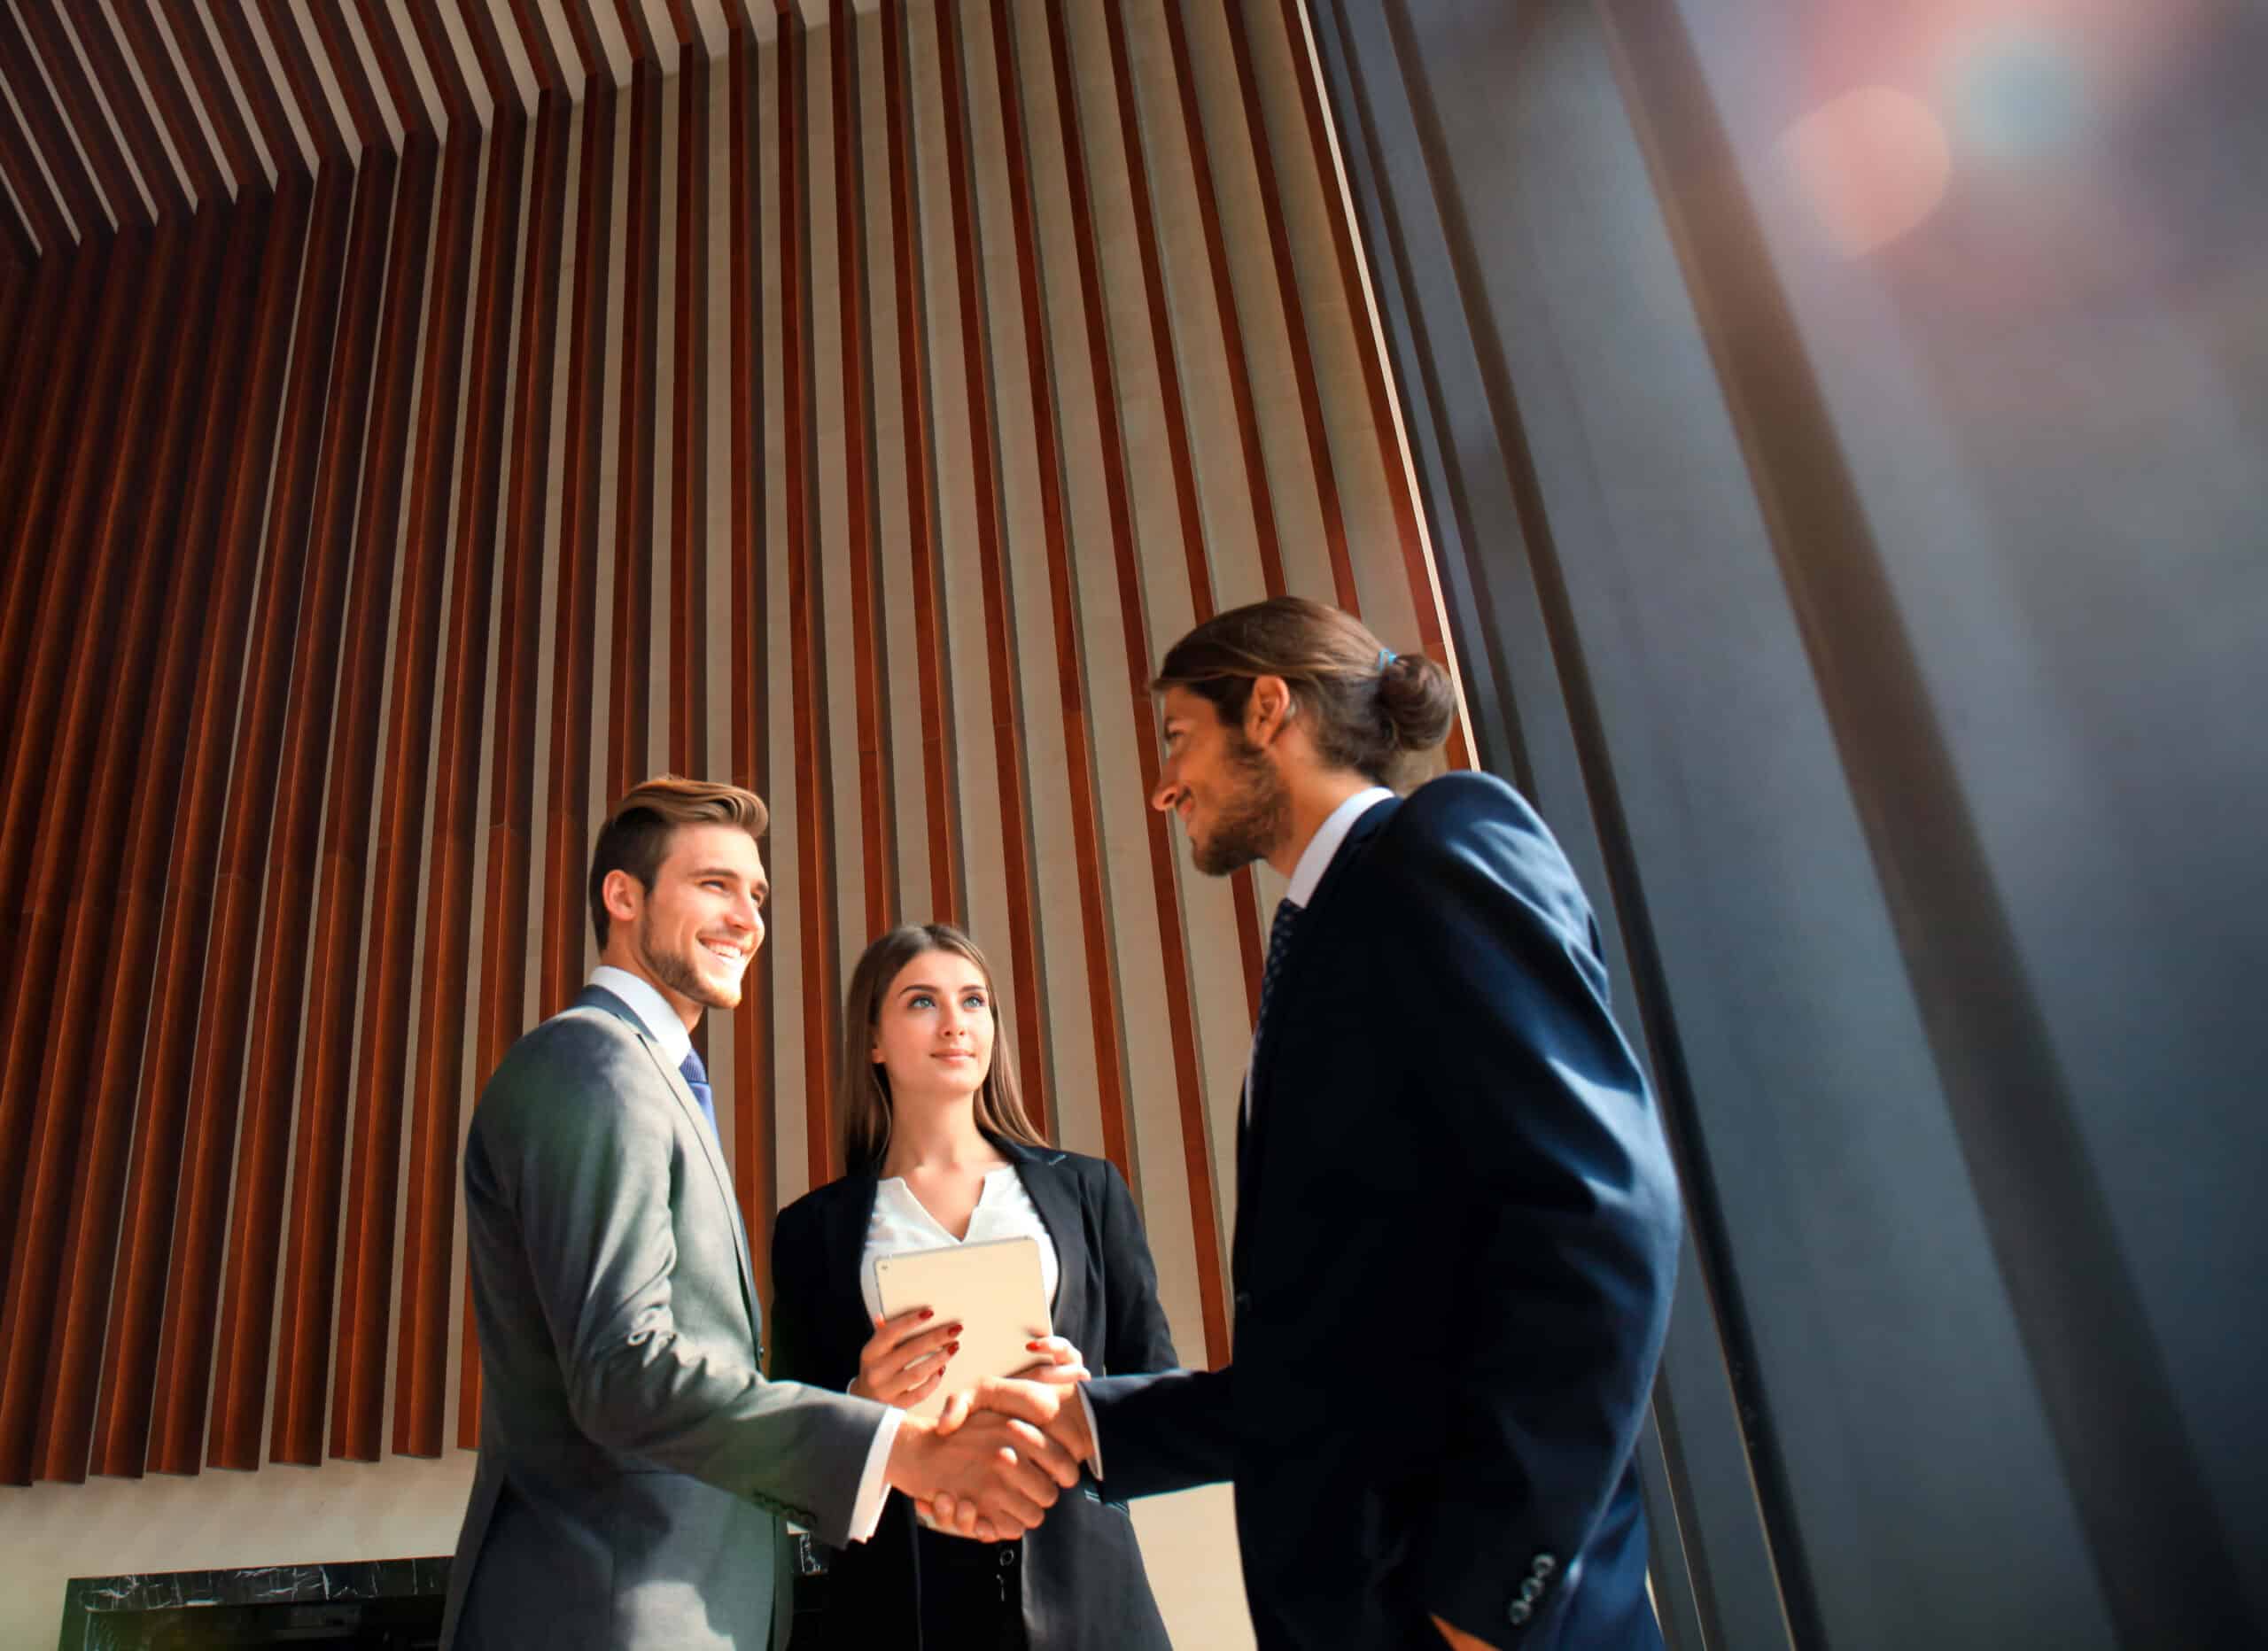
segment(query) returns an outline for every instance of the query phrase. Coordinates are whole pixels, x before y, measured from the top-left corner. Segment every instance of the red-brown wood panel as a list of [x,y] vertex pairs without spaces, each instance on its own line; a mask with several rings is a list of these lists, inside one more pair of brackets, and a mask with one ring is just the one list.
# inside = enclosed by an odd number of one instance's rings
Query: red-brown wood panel
[[1223,347],[1254,518],[1254,532],[1265,589],[1272,595],[1285,592],[1280,548],[1242,329],[1228,260],[1208,137],[1204,130],[1186,29],[1179,0],[1160,0],[1167,28],[1175,90],[1191,164],[1211,285],[1221,329]]
[[451,134],[465,136],[478,129],[478,115],[470,82],[464,74],[453,40],[446,29],[439,7],[413,4],[408,8],[410,21],[440,97]]
[[660,72],[652,63],[641,63],[633,70],[630,89],[629,174],[619,356],[620,389],[609,712],[608,797],[611,802],[649,776],[654,522],[656,384],[661,254],[658,212],[662,143]]
[[878,527],[873,498],[872,463],[874,443],[866,294],[867,286],[858,19],[851,4],[835,0],[828,35],[831,80],[835,247],[840,323],[843,461],[853,652],[854,709],[858,769],[863,887],[867,935],[879,935],[896,924],[901,909],[888,704],[883,676]]
[[582,78],[586,105],[593,92],[599,89],[601,81],[610,90],[612,85],[610,70],[599,37],[594,7],[601,0],[559,0],[564,10]]
[[[1336,267],[1350,317],[1359,332],[1357,353],[1379,449],[1379,461],[1394,518],[1397,541],[1412,597],[1421,650],[1438,662],[1447,663],[1446,642],[1433,601],[1432,576],[1379,341],[1355,240],[1351,213],[1344,208],[1334,140],[1316,74],[1301,0],[1280,0],[1278,11],[1293,62],[1310,156],[1325,200]],[[1450,728],[1445,755],[1450,767],[1463,769],[1474,765],[1468,734],[1461,717]],[[1249,10],[1244,14],[1247,29],[1259,26]]]
[[[111,9],[126,47],[186,173],[190,187],[200,205],[227,201],[229,188],[221,171],[219,156],[196,115],[191,96],[164,44],[149,0],[114,0]],[[105,83],[105,91],[115,105],[119,98]]]
[[[104,243],[70,248],[38,260],[29,282],[7,384],[37,387],[12,408],[12,416],[0,423],[0,498],[25,501],[33,481],[28,466],[50,422],[64,416],[56,401],[75,384],[84,353],[92,344],[84,335],[85,307],[94,303]],[[14,702],[50,547],[43,539],[23,543],[17,524],[0,520],[0,685]],[[0,755],[0,796],[15,758],[12,741]]]
[[[192,1071],[199,1036],[222,811],[230,794],[230,763],[247,622],[260,563],[259,510],[267,489],[310,204],[307,182],[294,178],[279,190],[249,312],[242,320],[243,378],[230,406],[236,427],[201,456],[220,484],[215,496],[192,496],[190,532],[214,538],[217,568],[201,617],[204,649],[188,724],[178,746],[186,782],[176,806],[145,1043],[142,1046],[134,1146],[123,1218],[121,1271],[112,1291],[94,1471],[139,1477],[148,1455]],[[134,1084],[131,1050],[115,1044],[105,1050],[105,1081]],[[192,1451],[183,1471],[198,1468]]]
[[364,950],[350,1174],[333,1375],[330,1454],[370,1461],[380,1457],[384,1434],[384,1396],[403,1098],[409,1088],[408,1053],[421,888],[422,841],[433,713],[433,678],[448,551],[450,480],[458,444],[458,387],[467,338],[462,319],[475,246],[476,197],[483,151],[468,143],[444,149],[439,200],[430,256],[433,271],[427,303],[404,562],[392,653],[382,801],[373,863],[373,901]]
[[487,91],[495,110],[493,123],[498,126],[509,120],[524,120],[529,115],[509,69],[492,0],[478,0],[462,6],[461,14]]
[[127,659],[148,655],[153,675],[138,705],[129,682],[117,713],[105,721],[82,885],[88,903],[66,941],[65,973],[54,1012],[58,1034],[43,1089],[80,1097],[88,1119],[64,1223],[35,1477],[73,1482],[85,1478],[131,1126],[151,957],[166,903],[161,881],[173,811],[145,805],[150,776],[172,771],[190,704],[200,628],[180,618],[179,593],[208,590],[212,535],[199,531],[187,505],[213,430],[229,429],[219,397],[233,395],[232,375],[209,352],[231,348],[242,289],[250,282],[267,215],[256,206],[237,215],[221,199],[176,231],[195,236],[180,308],[167,313],[174,340],[163,401],[150,415],[159,445],[138,478],[113,490],[114,512],[101,531],[130,533],[136,560],[168,570],[151,638],[128,629]]
[[[83,74],[58,12],[35,2],[21,7],[21,21],[46,72],[47,78],[107,204],[112,218],[120,226],[151,223],[152,215],[136,186],[124,151],[97,97],[92,79]],[[81,15],[79,32],[82,36],[107,33],[98,14],[89,12]],[[137,97],[124,115],[141,112]],[[9,26],[0,19],[0,36]],[[152,198],[163,198],[153,189]]]
[[1249,41],[1252,13],[1241,6],[1227,21],[1247,136],[1267,228],[1277,292],[1291,356],[1337,604],[1350,613],[1360,613],[1336,470],[1331,449],[1282,200]]
[[618,24],[633,61],[633,75],[634,79],[640,66],[653,66],[657,73],[662,59],[663,45],[641,0],[615,0]]
[[317,175],[263,535],[251,509],[234,518],[266,546],[233,750],[217,746],[211,757],[230,764],[229,810],[214,872],[214,916],[177,1196],[149,1465],[161,1472],[192,1473],[201,1466],[234,1143],[244,1089],[252,987],[296,636],[306,617],[308,519],[353,198],[353,173],[338,166]]
[[[758,161],[757,49],[748,30],[737,29],[730,39],[728,59],[728,237],[730,418],[729,429],[731,616],[728,669],[732,780],[769,799],[771,756],[765,688],[769,632],[768,557],[763,474],[764,430],[760,231],[763,217]],[[734,1181],[761,1301],[771,1300],[769,1232],[776,1209],[777,1127],[774,1072],[774,977],[768,946],[760,948],[750,969],[749,1008],[734,1028],[733,1077]]]
[[416,83],[400,18],[388,0],[357,0],[364,33],[369,41],[381,81],[403,128],[405,157],[411,136],[432,134],[431,118]]
[[560,566],[555,590],[545,850],[545,927],[537,1012],[545,1018],[567,1007],[581,982],[586,950],[585,889],[587,872],[596,606],[599,600],[600,487],[605,413],[602,389],[610,271],[611,211],[617,108],[611,82],[602,76],[592,82],[583,105],[568,374],[561,490]]
[[816,512],[812,502],[815,470],[808,258],[808,163],[804,143],[809,38],[798,17],[783,17],[779,37],[778,166],[781,181],[778,229],[782,324],[783,447],[787,459],[782,491],[790,647],[798,885],[792,897],[798,912],[807,1100],[807,1158],[811,1185],[822,1185],[842,1173],[834,1128],[830,1075],[835,1058],[841,974],[832,826],[832,779],[821,580],[817,562]]
[[[152,81],[147,97],[136,84],[118,35],[102,15],[89,12],[75,21],[75,33],[105,104],[117,122],[125,147],[148,190],[159,219],[169,221],[187,216],[192,206],[188,188],[168,156],[151,111],[151,102],[163,105],[166,93]],[[204,190],[191,170],[191,186]],[[42,9],[35,5],[27,11],[27,17]],[[216,186],[205,198],[219,192]]]
[[[264,191],[268,179],[221,62],[192,0],[158,0],[191,87],[194,102],[210,122],[224,161],[238,193]],[[274,156],[280,176],[304,169],[295,146]],[[136,5],[147,6],[148,0],[119,0],[120,12]],[[262,71],[261,82],[271,86]]]
[[1019,1074],[1027,1112],[1044,1136],[1051,1110],[1046,1085],[1047,1007],[1043,990],[1025,755],[1022,745],[1021,690],[1016,663],[1016,624],[998,481],[991,355],[987,346],[981,247],[960,46],[963,21],[956,0],[939,0],[938,35],[959,292],[959,317],[964,355],[980,571],[979,583],[986,633],[989,694],[1001,812],[1009,932],[1008,947],[1014,1004],[1024,1022],[1019,1030]]
[[[1185,408],[1179,381],[1178,367],[1138,105],[1135,97],[1122,0],[1105,0],[1104,8],[1139,257],[1151,325],[1152,345],[1161,396],[1192,611],[1198,624],[1213,616],[1215,605]],[[1264,957],[1253,875],[1248,868],[1230,878],[1249,1014],[1256,1020]]]
[[1107,926],[1105,880],[1070,533],[1062,495],[1063,461],[1033,217],[1028,146],[1007,0],[993,0],[990,11],[1022,329],[1041,486],[1042,523],[1055,654],[1057,714],[1060,718],[1088,993],[1087,1008],[1095,1057],[1100,1125],[1106,1154],[1122,1174],[1132,1178],[1118,980]]
[[707,775],[707,662],[709,261],[708,226],[710,129],[709,66],[703,50],[698,44],[680,49],[674,267],[670,585],[669,766],[680,775]]
[[[572,109],[563,94],[546,90],[539,97],[521,281],[509,481],[502,532],[501,603],[495,627],[497,658],[491,756],[479,1012],[471,1080],[483,1084],[527,1025],[525,1009],[534,808],[533,791],[546,522],[550,495],[550,433]],[[468,1290],[460,1361],[458,1444],[468,1449],[478,1446],[481,1367]],[[576,921],[571,912],[533,914],[535,924]]]
[[12,108],[0,100],[0,177],[4,179],[20,213],[27,235],[36,239],[43,257],[67,253],[76,240],[40,167],[37,151],[28,131],[19,123]]
[[392,1445],[394,1453],[436,1457],[444,1450],[458,1152],[467,1081],[465,1034],[475,874],[479,847],[478,796],[509,371],[527,125],[516,103],[503,107],[489,141],[467,382],[464,443],[457,490],[449,628],[441,659],[441,704],[424,905],[424,945],[401,1265]]
[[936,536],[937,508],[926,319],[922,309],[926,275],[919,224],[918,182],[909,115],[912,97],[905,61],[908,24],[903,0],[883,0],[882,11],[893,266],[897,272],[892,284],[906,459],[906,539],[902,565],[910,579],[916,641],[925,809],[930,876],[930,919],[959,925],[965,920],[967,899],[956,781],[958,759],[950,706],[944,593]]
[[108,232],[113,226],[98,194],[97,181],[74,141],[65,112],[58,108],[37,65],[31,44],[23,33],[11,8],[0,4],[0,77],[4,79],[27,129],[39,150],[61,204],[72,217],[81,238]]
[[[306,171],[308,166],[291,128],[281,90],[268,69],[252,30],[247,7],[239,0],[237,4],[205,8],[258,128],[259,138],[278,174]],[[326,117],[308,109],[306,119],[318,164],[346,159],[346,147]],[[273,26],[277,0],[260,0],[269,13],[269,34],[287,75],[292,74],[294,60],[304,62],[306,50],[294,25],[280,32]],[[311,64],[299,70],[299,83],[313,85]]]
[[540,91],[555,91],[571,97],[580,85],[581,77],[571,87],[565,67],[562,63],[548,27],[542,21],[538,0],[512,0],[513,12],[524,50],[531,63]]
[[[129,246],[105,236],[99,305],[92,307],[93,329],[66,384],[58,388],[32,451],[29,501],[9,555],[19,566],[11,595],[8,631],[14,640],[0,670],[11,681],[4,699],[17,721],[0,813],[0,862],[9,872],[0,886],[0,949],[10,964],[0,1046],[10,1027],[43,1019],[53,974],[26,947],[31,872],[43,823],[71,662],[89,650],[81,639],[110,619],[84,603],[86,566],[58,531],[91,495],[97,476],[101,444],[115,415],[115,391],[147,265]],[[22,1179],[42,1103],[34,1073],[0,1090],[0,1236],[10,1239],[20,1221]],[[90,424],[94,439],[80,438]]]
[[[1153,721],[1149,632],[1138,549],[1135,538],[1120,396],[1110,341],[1099,252],[1096,242],[1083,131],[1066,23],[1060,8],[1045,9],[1060,124],[1057,136],[1064,164],[1095,400],[1094,415],[1101,454],[1112,562],[1119,594],[1123,647],[1122,682],[1130,697],[1145,797],[1154,792],[1160,781],[1158,748],[1149,734]],[[1189,1204],[1207,1357],[1216,1367],[1229,1355],[1229,1328],[1216,1194],[1184,921],[1168,817],[1146,807],[1146,837]],[[1140,1184],[1130,1166],[1121,1164],[1131,1184]]]
[[348,618],[354,482],[363,453],[369,397],[397,167],[391,152],[367,154],[357,174],[328,383],[322,387],[322,409],[307,538],[309,566],[291,659],[273,831],[260,909],[255,982],[226,1247],[227,1281],[221,1302],[207,1453],[211,1465],[249,1470],[260,1465],[291,1136],[301,1092],[298,1079],[300,1028],[310,959],[304,948],[313,914],[340,651]]
[[350,533],[354,566],[338,679],[339,710],[333,725],[320,870],[307,965],[308,999],[300,1041],[298,1106],[269,1449],[275,1461],[313,1466],[322,1462],[334,1295],[338,1277],[338,1219],[355,1048],[355,1019],[383,698],[385,691],[387,622],[392,610],[427,253],[432,226],[438,150],[430,137],[406,143],[385,258],[385,290],[363,469]]
[[[315,61],[298,29],[287,17],[279,21],[276,14],[287,9],[278,0],[262,0],[269,16],[271,38],[287,33],[299,44],[298,52],[284,56],[287,75],[309,130],[336,129],[349,155],[358,156],[374,149],[390,147],[391,140],[379,105],[377,91],[353,42],[343,8],[337,4],[313,5],[307,11],[323,56],[347,105],[347,124],[344,129],[335,127],[336,116],[320,85],[311,83],[314,108],[302,87],[300,65],[312,71]],[[413,107],[400,111],[406,127],[416,114]]]
[[[33,1134],[23,1193],[6,1224],[13,1229],[0,1329],[0,1484],[27,1484],[31,1477],[63,1231],[85,1112],[77,1084],[60,1089],[41,1082],[58,1039],[56,988],[71,959],[66,942],[101,943],[78,925],[89,890],[80,872],[91,837],[90,804],[101,742],[146,683],[151,586],[162,577],[133,558],[130,532],[103,531],[124,477],[136,474],[148,446],[149,414],[164,384],[158,306],[144,303],[124,337],[105,341],[123,355],[116,395],[120,463],[84,464],[56,530],[61,562],[83,570],[71,597],[80,622],[55,704],[35,712],[58,725],[55,760],[36,780],[38,816],[28,880],[7,884],[12,900],[28,899],[18,942],[22,961],[5,1031],[0,1033],[0,1092],[28,1096]],[[135,267],[136,285],[174,291],[185,250],[178,236],[158,241],[137,230],[121,237],[116,257]],[[144,635],[139,653],[114,655],[104,641],[128,637],[138,624]]]

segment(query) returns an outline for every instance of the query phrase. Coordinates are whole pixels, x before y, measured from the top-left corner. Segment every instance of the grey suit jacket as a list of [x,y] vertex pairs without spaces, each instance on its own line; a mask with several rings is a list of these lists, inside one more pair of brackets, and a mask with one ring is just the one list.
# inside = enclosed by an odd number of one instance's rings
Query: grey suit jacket
[[765,1380],[760,1373],[760,1318],[747,1245],[719,1144],[679,1074],[621,999],[589,987],[573,1007],[519,1039],[486,1084],[471,1125],[464,1156],[469,1262],[484,1375],[479,1462],[452,1572],[442,1646],[471,1651],[501,1647],[741,1648],[783,1643],[787,1604],[776,1521],[784,1515],[840,1545],[882,1407],[821,1389]]

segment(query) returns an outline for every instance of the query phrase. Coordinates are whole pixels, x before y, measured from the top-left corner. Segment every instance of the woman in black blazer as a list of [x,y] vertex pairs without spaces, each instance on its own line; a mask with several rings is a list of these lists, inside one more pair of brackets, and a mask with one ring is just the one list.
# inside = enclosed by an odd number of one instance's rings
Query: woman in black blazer
[[[783,1209],[773,1225],[770,1376],[862,1394],[903,1407],[920,1402],[950,1377],[956,1326],[880,1319],[870,1263],[878,1254],[1029,1234],[1052,1249],[1052,1338],[1033,1345],[1041,1380],[1171,1369],[1177,1362],[1156,1293],[1154,1267],[1126,1183],[1108,1162],[1048,1147],[1023,1112],[1006,1034],[998,1027],[990,969],[968,936],[946,925],[895,929],[868,947],[850,978],[834,1095],[848,1174]],[[1169,1647],[1124,1504],[1105,1502],[1091,1477],[1060,1499],[1039,1528],[1017,1542],[987,1546],[920,1529],[905,1498],[891,1496],[870,1539],[825,1551],[826,1575],[799,1578],[794,1647],[917,1648],[923,1651]]]

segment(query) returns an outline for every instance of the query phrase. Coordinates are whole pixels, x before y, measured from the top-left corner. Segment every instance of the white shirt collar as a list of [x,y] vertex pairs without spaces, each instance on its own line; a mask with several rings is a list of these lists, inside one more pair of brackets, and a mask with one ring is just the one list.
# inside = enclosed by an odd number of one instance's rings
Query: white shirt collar
[[658,990],[643,978],[611,965],[599,965],[591,974],[588,984],[605,989],[619,998],[634,1014],[649,1036],[661,1050],[672,1066],[680,1066],[692,1046],[691,1035],[682,1020]]
[[1371,807],[1395,795],[1389,788],[1373,786],[1349,796],[1327,817],[1301,855],[1284,897],[1304,909],[1309,903],[1353,824]]

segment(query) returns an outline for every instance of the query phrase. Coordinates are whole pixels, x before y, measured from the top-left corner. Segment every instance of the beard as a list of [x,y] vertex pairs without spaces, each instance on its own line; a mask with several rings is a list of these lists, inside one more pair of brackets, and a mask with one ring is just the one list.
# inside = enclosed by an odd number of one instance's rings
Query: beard
[[1227,755],[1235,774],[1209,833],[1201,842],[1192,837],[1192,863],[1202,874],[1226,876],[1257,860],[1264,859],[1283,840],[1290,829],[1291,804],[1289,791],[1259,748],[1244,736],[1240,729],[1230,730]]
[[[638,952],[649,973],[656,982],[688,1000],[709,1009],[730,1010],[737,1007],[742,996],[737,978],[726,988],[704,976],[692,957],[656,948],[649,926],[641,919],[636,936]],[[687,942],[688,949],[698,945],[698,942]]]

